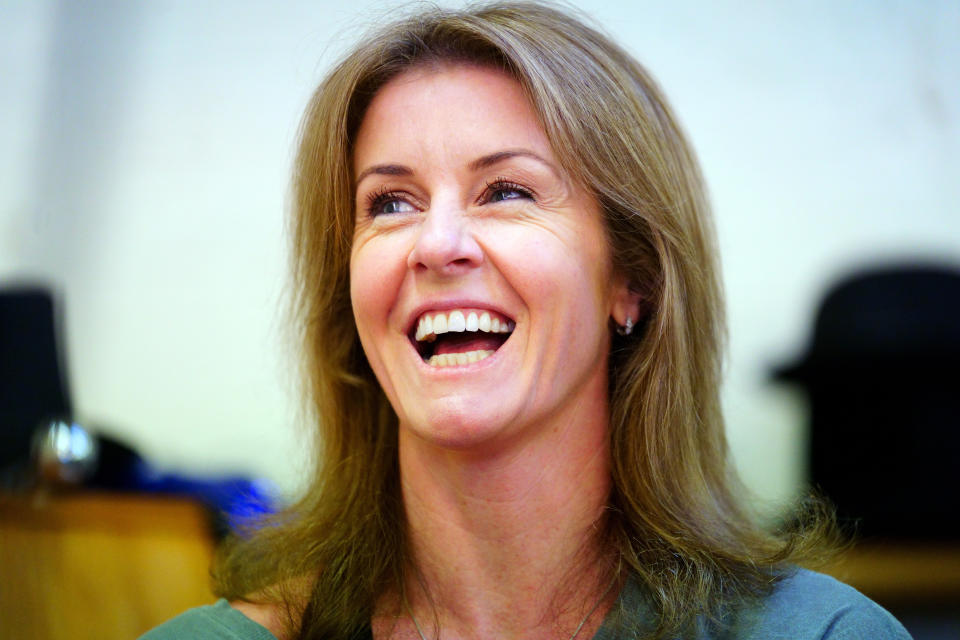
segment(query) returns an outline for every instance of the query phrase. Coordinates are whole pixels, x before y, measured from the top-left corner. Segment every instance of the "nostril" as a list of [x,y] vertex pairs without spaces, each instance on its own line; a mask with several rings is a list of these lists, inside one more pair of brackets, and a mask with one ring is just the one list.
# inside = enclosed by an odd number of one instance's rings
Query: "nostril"
[[408,268],[443,273],[451,270],[458,271],[476,266],[482,262],[483,256],[481,248],[462,220],[454,220],[447,224],[443,224],[435,218],[430,220],[429,214],[408,257]]

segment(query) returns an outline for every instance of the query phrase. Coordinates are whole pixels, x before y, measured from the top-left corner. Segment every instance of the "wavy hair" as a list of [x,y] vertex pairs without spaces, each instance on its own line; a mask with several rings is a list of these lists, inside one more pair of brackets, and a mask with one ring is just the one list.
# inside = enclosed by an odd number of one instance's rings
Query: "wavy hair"
[[747,508],[729,459],[718,395],[724,335],[721,288],[708,205],[697,161],[660,89],[642,66],[601,32],[565,11],[539,3],[497,3],[455,11],[431,8],[378,29],[340,62],[317,89],[303,118],[293,184],[292,227],[293,312],[300,340],[305,394],[317,431],[315,475],[303,497],[268,524],[223,546],[214,566],[215,592],[229,598],[250,597],[284,603],[295,638],[351,638],[368,626],[377,598],[391,589],[402,591],[409,559],[397,461],[397,419],[366,360],[354,325],[349,292],[349,262],[353,232],[352,144],[367,107],[377,91],[398,74],[423,65],[467,64],[491,67],[508,73],[523,87],[563,168],[596,196],[602,210],[614,263],[643,301],[644,318],[631,337],[614,337],[609,369],[612,484],[605,541],[620,556],[657,616],[654,623],[623,617],[632,636],[658,638],[687,631],[699,615],[716,622],[741,603],[766,594],[790,564],[809,559],[825,545],[830,519],[815,510],[799,532],[773,534],[762,529]]

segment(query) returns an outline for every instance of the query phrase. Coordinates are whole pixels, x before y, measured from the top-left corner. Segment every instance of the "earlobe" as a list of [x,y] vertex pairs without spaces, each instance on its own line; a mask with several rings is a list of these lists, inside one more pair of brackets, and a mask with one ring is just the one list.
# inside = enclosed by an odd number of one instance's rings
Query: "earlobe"
[[641,319],[641,308],[642,298],[641,294],[631,288],[625,278],[618,278],[619,282],[615,290],[611,312],[612,319],[617,326],[617,330],[620,335],[629,335]]

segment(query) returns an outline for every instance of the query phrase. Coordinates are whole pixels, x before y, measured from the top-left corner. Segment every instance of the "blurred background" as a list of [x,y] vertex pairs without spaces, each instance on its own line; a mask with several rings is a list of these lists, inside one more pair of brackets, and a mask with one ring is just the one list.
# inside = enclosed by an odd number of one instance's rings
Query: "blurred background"
[[[65,378],[75,419],[135,450],[159,472],[193,475],[236,474],[269,481],[280,499],[296,492],[307,462],[290,347],[285,334],[286,206],[291,161],[301,109],[329,66],[364,30],[400,5],[381,1],[183,2],[0,1],[0,287],[43,285],[55,292]],[[810,479],[810,408],[801,386],[771,382],[773,370],[801,360],[810,347],[817,308],[834,283],[866,267],[908,263],[958,265],[960,258],[960,6],[957,2],[650,2],[584,0],[575,3],[641,60],[661,83],[699,154],[714,206],[729,307],[730,342],[724,401],[731,445],[739,469],[761,508],[771,514],[803,492]]]

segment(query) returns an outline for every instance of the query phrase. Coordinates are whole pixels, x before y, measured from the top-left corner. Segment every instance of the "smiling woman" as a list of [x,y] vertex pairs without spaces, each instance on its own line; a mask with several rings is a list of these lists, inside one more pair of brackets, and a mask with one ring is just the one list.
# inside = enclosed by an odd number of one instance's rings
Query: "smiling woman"
[[[434,442],[457,448],[517,446],[518,436],[530,443],[540,432],[572,431],[594,443],[584,450],[592,457],[601,450],[607,431],[607,356],[610,340],[608,317],[621,324],[638,314],[638,298],[622,277],[615,279],[599,208],[593,196],[563,173],[522,87],[508,74],[490,68],[442,62],[409,71],[387,83],[370,103],[354,143],[353,166],[357,176],[356,222],[351,255],[351,297],[358,333],[369,363],[399,419],[401,464],[409,448]],[[537,458],[557,452],[553,441],[544,440]]]
[[432,9],[390,25],[365,40],[318,88],[305,117],[296,172],[293,235],[296,318],[302,333],[306,392],[318,429],[320,458],[312,484],[298,504],[225,546],[214,569],[220,604],[187,613],[146,636],[152,639],[217,633],[228,638],[435,638],[613,639],[624,638],[903,638],[908,636],[890,615],[844,585],[797,567],[828,547],[829,520],[814,502],[796,530],[771,534],[752,520],[728,461],[718,398],[722,313],[709,215],[696,162],[664,99],[642,67],[600,33],[565,13],[539,4],[503,4],[457,12]]

